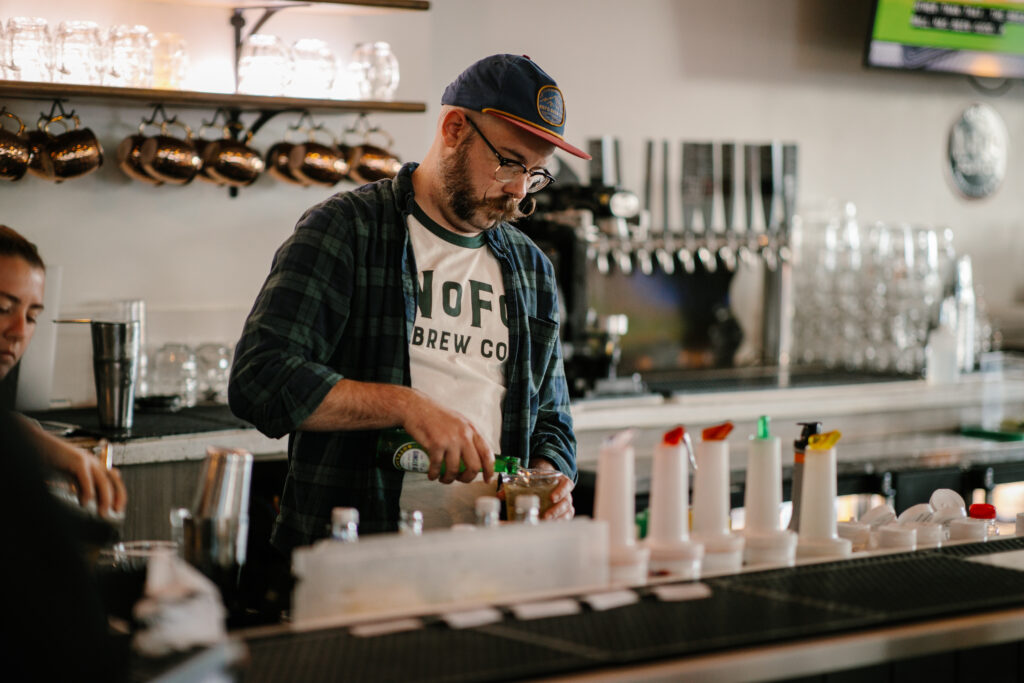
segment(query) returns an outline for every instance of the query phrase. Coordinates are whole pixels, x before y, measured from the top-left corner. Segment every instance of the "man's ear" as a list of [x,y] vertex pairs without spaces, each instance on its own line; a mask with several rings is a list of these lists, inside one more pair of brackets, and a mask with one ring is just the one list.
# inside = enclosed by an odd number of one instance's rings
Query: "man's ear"
[[446,147],[455,148],[462,139],[468,134],[469,126],[464,113],[456,109],[452,109],[443,115],[440,126],[442,139]]

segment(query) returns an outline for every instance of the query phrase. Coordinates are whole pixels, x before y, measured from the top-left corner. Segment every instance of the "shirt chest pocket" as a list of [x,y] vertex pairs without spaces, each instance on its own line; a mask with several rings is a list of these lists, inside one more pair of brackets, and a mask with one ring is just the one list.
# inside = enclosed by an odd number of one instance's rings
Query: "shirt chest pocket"
[[547,374],[558,340],[558,328],[556,324],[550,321],[530,316],[528,321],[530,344],[531,393],[535,394],[539,391]]

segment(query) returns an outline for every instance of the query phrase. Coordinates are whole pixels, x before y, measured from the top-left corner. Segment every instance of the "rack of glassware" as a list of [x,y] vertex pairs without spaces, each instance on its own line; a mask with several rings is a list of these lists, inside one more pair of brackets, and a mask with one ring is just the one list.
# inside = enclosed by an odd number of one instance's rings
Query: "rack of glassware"
[[[348,112],[421,112],[426,110],[424,103],[393,101],[399,78],[398,63],[388,44],[380,41],[358,43],[344,68],[323,40],[305,37],[287,45],[274,35],[257,32],[276,11],[322,3],[288,1],[255,5],[238,1],[225,4],[233,10],[231,22],[235,27],[235,93],[213,92],[190,88],[188,46],[180,34],[152,32],[142,25],[116,25],[103,29],[93,21],[69,20],[52,27],[40,17],[11,17],[0,24],[0,98],[63,99],[108,103],[112,101],[269,111],[289,109]],[[430,3],[420,0],[336,0],[324,4],[383,10],[427,10]],[[243,39],[244,11],[261,9],[264,13]],[[198,4],[221,4],[209,0]]]

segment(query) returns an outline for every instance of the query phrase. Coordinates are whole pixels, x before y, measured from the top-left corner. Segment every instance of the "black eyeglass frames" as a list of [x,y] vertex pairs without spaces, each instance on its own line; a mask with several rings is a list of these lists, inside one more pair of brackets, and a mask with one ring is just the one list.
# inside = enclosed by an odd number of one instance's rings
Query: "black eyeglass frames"
[[502,156],[474,122],[467,115],[466,119],[472,127],[499,161],[499,166],[495,169],[494,176],[498,182],[506,183],[519,180],[524,174],[528,175],[528,181],[526,189],[527,193],[534,193],[548,186],[554,179],[546,170],[536,170],[532,171],[520,162]]

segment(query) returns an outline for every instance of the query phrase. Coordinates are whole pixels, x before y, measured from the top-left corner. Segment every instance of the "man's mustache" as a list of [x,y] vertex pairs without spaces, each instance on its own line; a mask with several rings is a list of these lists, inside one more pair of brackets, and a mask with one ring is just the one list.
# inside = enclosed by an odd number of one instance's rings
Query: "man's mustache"
[[527,196],[523,200],[519,201],[512,199],[503,200],[494,207],[505,215],[507,220],[515,220],[530,216],[536,209],[536,201],[533,197]]
[[519,217],[527,217],[533,214],[536,209],[536,201],[532,196],[527,196],[519,203],[518,208]]

